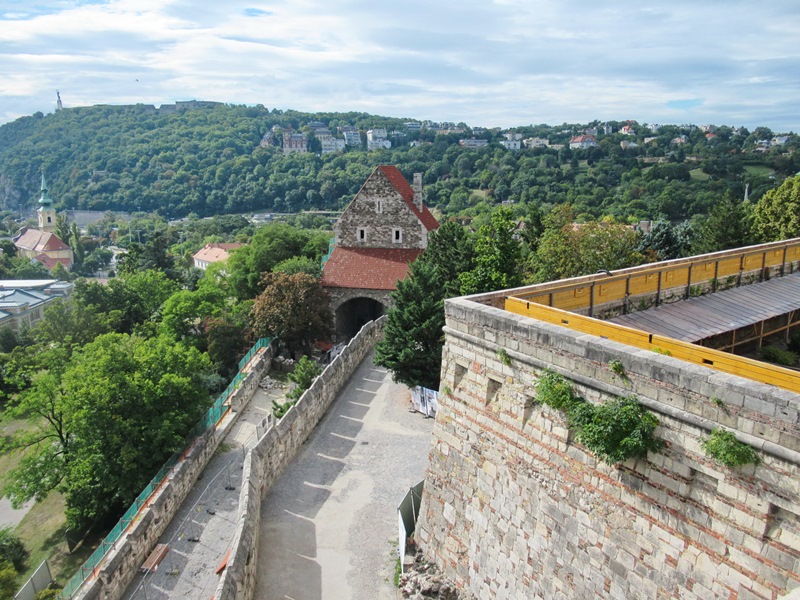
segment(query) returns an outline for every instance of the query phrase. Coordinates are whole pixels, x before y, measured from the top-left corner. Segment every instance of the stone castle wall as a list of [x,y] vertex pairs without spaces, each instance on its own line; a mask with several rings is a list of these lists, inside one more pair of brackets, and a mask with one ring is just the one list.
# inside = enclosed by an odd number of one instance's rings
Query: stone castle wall
[[[775,598],[800,585],[800,399],[796,394],[654,353],[535,321],[461,298],[446,302],[447,321],[440,400],[417,538],[426,555],[461,586],[480,598],[718,598],[735,599]],[[633,394],[661,420],[656,434],[667,443],[662,452],[614,466],[606,465],[575,442],[561,413],[534,403],[536,376],[547,367],[570,379],[579,394],[593,402]],[[730,470],[705,455],[700,444],[720,424],[759,450],[763,464]],[[622,361],[628,380],[624,381],[609,370],[610,360]]]

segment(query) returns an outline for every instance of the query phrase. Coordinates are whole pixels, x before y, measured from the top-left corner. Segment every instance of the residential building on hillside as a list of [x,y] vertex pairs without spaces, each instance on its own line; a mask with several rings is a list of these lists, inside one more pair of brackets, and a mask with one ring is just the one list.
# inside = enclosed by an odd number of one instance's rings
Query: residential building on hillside
[[209,243],[193,255],[194,267],[199,269],[206,270],[210,264],[227,261],[232,251],[245,245],[242,243]]
[[466,148],[480,148],[488,146],[488,140],[482,139],[478,139],[473,137],[473,138],[459,140],[459,145]]
[[290,130],[283,133],[283,154],[286,155],[294,153],[307,153],[307,144],[308,140],[306,134],[294,132]]
[[45,307],[58,299],[68,296],[72,291],[74,286],[72,283],[59,281],[54,279],[46,280],[0,280],[0,328],[7,327],[16,331],[33,325],[42,318]]
[[596,140],[594,136],[588,135],[579,135],[571,138],[569,144],[569,149],[582,149],[591,148],[597,146]]
[[533,148],[543,148],[549,146],[549,139],[545,138],[532,137],[530,138],[526,138],[523,142],[526,148],[532,149]]
[[414,173],[413,186],[409,184],[400,171],[392,165],[377,166],[334,225],[335,238],[332,251],[324,264],[321,283],[330,294],[332,311],[335,315],[337,338],[349,339],[367,322],[381,315],[390,304],[389,294],[396,288],[397,281],[406,277],[409,266],[427,246],[429,232],[439,227],[438,223],[422,201],[422,174]]
[[387,133],[386,129],[380,128],[372,129],[367,131],[367,148],[369,151],[374,150],[391,148],[391,141],[387,139]]

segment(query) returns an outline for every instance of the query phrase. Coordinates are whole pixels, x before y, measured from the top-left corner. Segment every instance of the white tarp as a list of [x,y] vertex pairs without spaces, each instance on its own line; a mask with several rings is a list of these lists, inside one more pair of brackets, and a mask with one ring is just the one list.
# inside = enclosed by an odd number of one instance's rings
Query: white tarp
[[398,528],[399,556],[401,564],[401,572],[403,567],[403,560],[406,550],[406,544],[409,537],[414,534],[416,524],[420,509],[420,504],[424,486],[424,480],[411,487],[398,508]]
[[435,417],[438,411],[438,391],[432,390],[418,386],[412,389],[412,404],[415,410],[424,414],[429,417]]

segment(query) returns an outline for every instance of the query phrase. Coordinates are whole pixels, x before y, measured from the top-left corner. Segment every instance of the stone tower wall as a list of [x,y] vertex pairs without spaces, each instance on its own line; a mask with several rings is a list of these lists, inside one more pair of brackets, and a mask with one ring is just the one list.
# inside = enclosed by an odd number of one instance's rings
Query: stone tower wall
[[[446,302],[447,320],[440,401],[417,538],[426,555],[461,586],[480,598],[674,598],[731,599],[776,598],[800,585],[800,396],[651,352],[552,326],[462,299]],[[667,443],[664,451],[614,466],[606,465],[575,442],[561,412],[534,403],[536,374],[549,367],[570,379],[579,394],[594,402],[632,393],[661,420],[656,434]],[[720,424],[759,450],[763,464],[730,470],[704,454],[700,443]],[[624,381],[609,370],[610,360],[621,360],[629,381]]]

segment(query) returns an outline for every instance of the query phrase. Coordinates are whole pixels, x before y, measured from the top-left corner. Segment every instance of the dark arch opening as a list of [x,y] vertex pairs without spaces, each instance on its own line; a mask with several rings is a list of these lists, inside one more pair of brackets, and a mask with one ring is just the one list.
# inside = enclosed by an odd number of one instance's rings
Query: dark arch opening
[[337,308],[335,317],[336,321],[336,337],[338,342],[346,342],[356,335],[363,325],[378,318],[384,314],[384,307],[379,301],[369,298],[360,297],[349,300],[345,302]]

